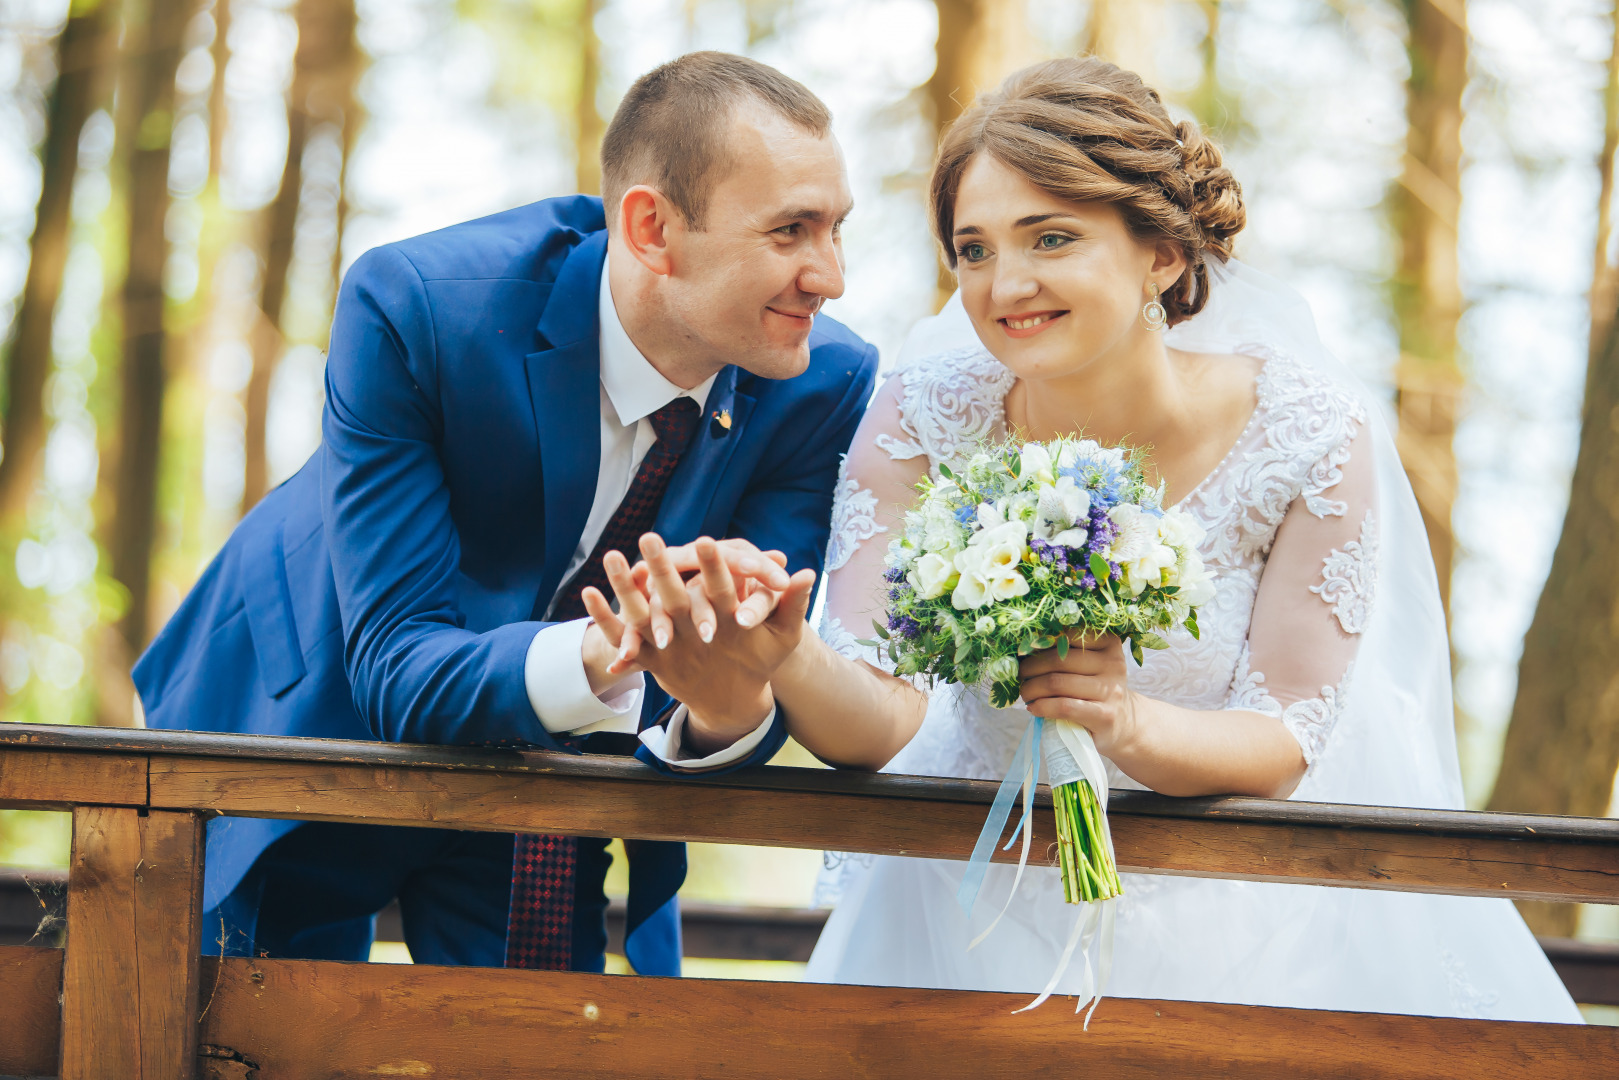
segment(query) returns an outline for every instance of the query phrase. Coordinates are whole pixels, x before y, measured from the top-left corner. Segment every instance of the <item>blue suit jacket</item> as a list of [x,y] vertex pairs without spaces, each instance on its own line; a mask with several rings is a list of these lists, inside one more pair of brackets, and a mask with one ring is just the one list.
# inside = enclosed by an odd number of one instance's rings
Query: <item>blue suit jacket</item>
[[[600,455],[598,290],[607,246],[600,200],[577,196],[548,200],[369,251],[346,274],[336,308],[326,375],[323,445],[302,470],[252,509],[133,671],[150,727],[466,745],[513,741],[576,752],[577,741],[548,734],[529,704],[523,676],[525,654],[579,539],[594,497]],[[822,566],[837,471],[871,393],[876,349],[823,315],[814,322],[808,371],[790,380],[767,380],[728,366],[716,378],[701,425],[670,484],[655,529],[675,544],[703,535],[736,535],[787,553],[790,569]],[[298,823],[223,817],[209,825],[205,905],[211,908],[232,890],[266,846]],[[684,853],[632,874],[631,927],[663,909],[684,877]],[[775,731],[743,765],[767,761],[785,738],[779,718]],[[668,697],[649,684],[642,725],[664,712]]]

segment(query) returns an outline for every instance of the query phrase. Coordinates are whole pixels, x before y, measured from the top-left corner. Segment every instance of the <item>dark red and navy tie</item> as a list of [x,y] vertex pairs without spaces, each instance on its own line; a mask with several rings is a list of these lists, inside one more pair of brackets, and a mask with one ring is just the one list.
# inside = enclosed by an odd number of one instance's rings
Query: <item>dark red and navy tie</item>
[[[572,836],[519,834],[515,840],[506,955],[506,967],[566,971],[572,966],[572,939],[578,842]],[[653,526],[672,476],[697,426],[701,411],[694,400],[682,395],[649,416],[657,439],[642,461],[632,483],[593,550],[574,576],[557,592],[550,619],[561,623],[587,615],[580,595],[586,586],[594,586],[612,597],[602,560],[609,551],[620,551],[632,564],[639,556],[638,539]]]

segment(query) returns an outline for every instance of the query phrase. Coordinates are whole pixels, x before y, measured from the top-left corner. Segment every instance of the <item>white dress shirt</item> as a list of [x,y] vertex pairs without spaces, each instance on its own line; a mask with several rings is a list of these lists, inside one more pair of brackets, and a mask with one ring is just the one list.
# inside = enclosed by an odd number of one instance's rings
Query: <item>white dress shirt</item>
[[[560,581],[567,583],[588,558],[631,485],[639,465],[657,439],[650,415],[680,396],[692,397],[702,411],[716,376],[687,391],[668,381],[633,344],[616,313],[605,264],[599,294],[600,356],[600,464],[593,501],[581,537]],[[599,697],[591,691],[582,660],[582,643],[588,617],[545,627],[536,634],[525,656],[525,681],[528,698],[543,726],[551,733],[637,732],[645,678],[638,672],[605,689]],[[773,709],[760,726],[729,747],[702,758],[685,757],[681,746],[687,709],[681,705],[664,728],[651,728],[640,737],[662,761],[680,769],[699,770],[718,767],[745,757],[764,739],[775,716]],[[546,613],[556,606],[554,596]]]

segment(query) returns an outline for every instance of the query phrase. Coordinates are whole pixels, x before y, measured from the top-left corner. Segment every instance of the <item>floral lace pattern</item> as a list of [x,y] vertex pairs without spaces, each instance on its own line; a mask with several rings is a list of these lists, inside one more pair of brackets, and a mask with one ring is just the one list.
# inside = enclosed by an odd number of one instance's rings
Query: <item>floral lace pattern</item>
[[1360,540],[1348,542],[1342,550],[1335,549],[1325,558],[1321,583],[1309,588],[1332,608],[1333,613],[1345,633],[1355,635],[1363,633],[1369,621],[1376,580],[1377,535],[1374,514],[1369,510],[1361,526]]
[[[1260,582],[1280,525],[1296,499],[1319,518],[1345,515],[1349,507],[1331,497],[1367,417],[1358,396],[1286,355],[1258,346],[1239,351],[1260,361],[1254,415],[1223,461],[1179,503],[1206,530],[1201,552],[1215,582],[1215,599],[1200,609],[1200,639],[1181,629],[1166,636],[1169,648],[1147,652],[1143,666],[1129,671],[1132,690],[1196,710],[1249,709],[1281,718],[1311,763],[1322,752],[1345,700],[1349,675],[1317,696],[1285,707],[1273,698],[1262,673],[1249,670],[1248,633]],[[966,443],[1005,436],[1005,396],[1015,381],[1013,374],[980,347],[931,356],[902,369],[899,433],[876,436],[875,444],[897,461],[926,456],[930,472],[955,458]],[[980,690],[948,684],[933,687],[922,729],[884,771],[997,780],[1003,775],[1029,717],[1021,708],[994,710]],[[1360,625],[1368,608],[1375,553],[1375,535],[1364,533],[1359,548],[1361,590],[1343,611],[1351,624]],[[835,619],[823,619],[820,635],[845,656],[882,663]],[[866,866],[862,860],[838,858],[824,876],[822,895],[830,898]],[[1116,787],[1141,788],[1109,762],[1109,781]],[[839,507],[834,525],[860,517],[861,509]],[[839,502],[859,498],[859,487],[840,484]],[[1328,603],[1340,602],[1335,587]]]
[[897,461],[927,455],[931,471],[956,457],[960,444],[992,437],[1004,428],[1004,399],[1015,381],[1015,375],[980,346],[949,352],[912,363],[897,372],[904,392],[900,403],[901,429],[908,438],[902,439],[882,433],[875,438],[876,444]]
[[861,542],[887,530],[876,522],[877,499],[871,490],[861,488],[857,480],[847,476],[847,454],[843,459],[834,493],[834,502],[825,567],[828,573],[842,568],[859,548]]

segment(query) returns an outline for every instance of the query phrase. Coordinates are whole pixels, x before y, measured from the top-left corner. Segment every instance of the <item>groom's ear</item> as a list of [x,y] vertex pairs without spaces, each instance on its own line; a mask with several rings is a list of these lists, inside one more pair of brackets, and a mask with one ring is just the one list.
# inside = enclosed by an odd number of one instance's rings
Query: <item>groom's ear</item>
[[624,241],[631,254],[648,269],[661,276],[668,276],[672,271],[671,243],[672,235],[679,227],[676,212],[666,198],[653,187],[637,184],[626,191],[620,203],[619,222]]

